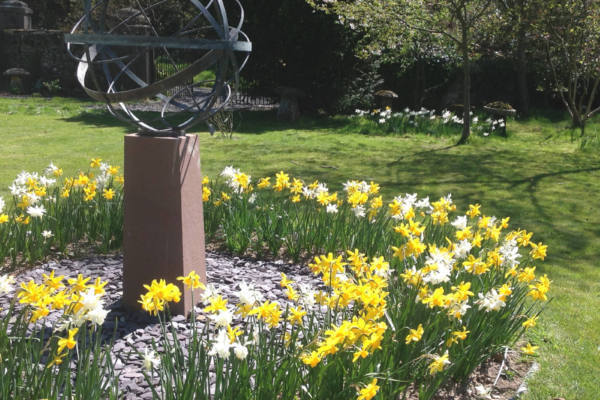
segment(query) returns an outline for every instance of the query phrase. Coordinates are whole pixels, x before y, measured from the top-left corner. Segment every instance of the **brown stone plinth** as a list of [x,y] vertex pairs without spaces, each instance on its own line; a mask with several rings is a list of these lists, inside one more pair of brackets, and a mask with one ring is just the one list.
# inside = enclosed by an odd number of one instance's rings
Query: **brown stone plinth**
[[[123,304],[130,308],[142,310],[138,301],[145,290],[142,284],[148,284],[154,279],[164,279],[169,283],[178,283],[183,295],[180,303],[169,305],[173,314],[187,314],[193,306],[190,289],[184,289],[177,277],[186,275],[194,269],[206,283],[204,230],[202,200],[202,183],[198,139],[196,135],[187,135],[179,137],[153,137],[131,134],[125,136],[124,145],[124,241]],[[194,293],[195,302],[199,297],[199,293]]]

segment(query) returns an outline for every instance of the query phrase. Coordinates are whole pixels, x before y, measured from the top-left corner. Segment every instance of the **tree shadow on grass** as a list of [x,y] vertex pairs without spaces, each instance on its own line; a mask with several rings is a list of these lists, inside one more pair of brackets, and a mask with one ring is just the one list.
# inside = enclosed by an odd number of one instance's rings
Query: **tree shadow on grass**
[[[492,210],[498,217],[509,216],[521,223],[534,223],[543,227],[542,232],[536,232],[537,240],[551,240],[557,249],[549,249],[550,259],[565,261],[574,259],[586,261],[593,265],[600,256],[600,230],[591,229],[598,218],[587,223],[581,216],[586,204],[578,196],[588,196],[589,190],[597,190],[593,185],[589,188],[580,179],[574,180],[576,176],[585,176],[600,170],[600,165],[596,165],[580,168],[563,164],[552,163],[542,159],[516,159],[515,153],[502,151],[488,151],[465,155],[440,152],[448,148],[441,148],[412,154],[389,164],[392,173],[397,177],[381,184],[392,185],[410,191],[420,187],[432,188],[439,193],[449,189],[453,190],[453,197],[461,206],[471,203],[481,201],[485,209]],[[579,189],[570,194],[548,198],[548,192],[556,184],[562,183],[581,185]],[[532,169],[546,171],[532,174],[528,172]],[[596,182],[590,177],[589,183]]]
[[[453,144],[455,145],[451,145],[439,148],[425,150],[423,151],[409,154],[407,157],[424,155],[450,150],[458,146],[457,144]],[[397,165],[402,163],[403,159],[407,158],[405,157],[401,157],[396,160],[387,164],[388,166],[392,166]]]
[[[233,133],[250,134],[254,134],[258,135],[274,131],[295,130],[314,131],[339,129],[346,125],[346,122],[342,119],[323,117],[304,116],[294,122],[281,121],[277,119],[276,111],[236,111],[234,114],[234,129]],[[104,108],[94,108],[64,119],[64,121],[102,127],[122,127],[125,129],[135,129],[135,125],[120,120],[112,115]],[[160,123],[160,113],[151,111],[140,111],[134,113],[142,120],[147,121],[151,121]],[[208,128],[205,122],[199,122],[188,131],[193,132],[209,132]],[[185,118],[182,116],[178,122],[183,122]]]
[[113,127],[131,128],[132,125],[118,119],[113,116],[105,109],[90,109],[70,117],[64,118],[64,121],[68,122],[94,126],[97,127]]

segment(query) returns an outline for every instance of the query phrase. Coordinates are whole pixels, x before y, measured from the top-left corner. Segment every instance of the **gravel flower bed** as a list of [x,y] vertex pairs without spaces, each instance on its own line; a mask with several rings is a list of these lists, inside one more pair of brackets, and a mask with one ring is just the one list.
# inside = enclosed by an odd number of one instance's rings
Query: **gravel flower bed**
[[[63,275],[67,278],[75,278],[78,274],[107,281],[105,298],[109,313],[102,328],[108,339],[115,332],[114,351],[115,369],[120,374],[119,387],[124,399],[152,399],[152,393],[142,373],[143,360],[135,351],[143,353],[146,348],[150,348],[152,341],[159,342],[161,337],[160,326],[157,319],[150,317],[144,311],[135,312],[125,309],[121,306],[123,262],[122,256],[105,257],[101,256],[74,261],[70,260],[53,261],[23,272],[15,277],[16,285],[30,280],[41,281],[42,274],[54,271],[55,275]],[[271,262],[250,260],[208,252],[206,258],[208,283],[218,288],[220,294],[232,304],[236,299],[235,294],[241,282],[251,283],[270,301],[277,301],[284,306],[289,301],[279,284],[282,272],[296,282],[316,287],[320,286],[320,280],[310,273],[307,268],[296,264],[288,264],[282,261]],[[174,316],[170,323],[177,331],[178,337],[183,338],[191,334],[189,323],[184,316]],[[46,328],[52,329],[60,314],[56,312],[47,317],[44,322]],[[11,298],[3,295],[0,299],[0,309],[7,310]],[[201,305],[196,307],[199,317],[199,324],[203,323]],[[241,322],[237,316],[232,323]]]

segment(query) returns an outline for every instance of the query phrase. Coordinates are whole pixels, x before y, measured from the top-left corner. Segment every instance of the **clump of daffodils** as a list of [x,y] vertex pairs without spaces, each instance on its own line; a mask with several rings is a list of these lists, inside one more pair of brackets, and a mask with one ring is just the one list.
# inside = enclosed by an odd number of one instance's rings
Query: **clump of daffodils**
[[[57,335],[57,349],[50,363],[51,365],[60,364],[62,359],[65,355],[65,349],[72,350],[77,343],[76,336],[82,325],[89,322],[92,328],[96,329],[102,326],[108,313],[102,297],[105,293],[104,287],[108,283],[97,278],[93,281],[80,274],[75,278],[66,278],[62,275],[56,276],[54,270],[48,274],[43,274],[43,279],[39,284],[32,280],[20,284],[16,292],[18,303],[25,306],[25,312],[31,324],[41,321],[52,312],[60,313],[59,323],[55,326],[55,334],[59,335],[63,332],[67,332],[65,337]],[[14,282],[4,276],[0,280],[0,294],[12,290],[10,283]]]
[[324,284],[329,290],[327,294],[319,296],[319,303],[331,309],[352,309],[352,318],[332,323],[331,327],[325,331],[323,336],[313,347],[309,345],[302,357],[302,361],[313,368],[327,357],[342,351],[353,353],[353,362],[366,357],[381,349],[381,343],[388,326],[383,320],[387,304],[386,298],[389,294],[386,290],[388,285],[387,278],[390,265],[381,258],[374,258],[370,264],[364,255],[356,251],[348,253],[348,259],[344,260],[341,256],[335,257],[330,253],[326,256],[315,257],[315,262],[308,265],[315,275],[320,275]]
[[[438,135],[457,134],[464,123],[464,118],[448,110],[443,110],[438,113],[435,109],[430,110],[423,107],[418,110],[410,110],[408,107],[401,111],[393,112],[389,106],[384,109],[380,109],[366,110],[356,109],[354,114],[349,118],[363,122],[370,121],[380,131],[390,134],[403,134],[408,132],[415,133],[424,133]],[[506,125],[505,119],[480,118],[471,112],[470,121],[473,132],[486,137],[497,131],[503,131]]]
[[[327,251],[308,265],[311,271],[321,277],[323,286],[307,297],[299,286],[283,275],[281,285],[290,304],[254,299],[249,288],[234,313],[255,319],[271,331],[286,322],[299,330],[312,324],[306,321],[326,321],[311,332],[303,332],[299,347],[301,363],[309,370],[320,371],[337,362],[359,365],[371,363],[370,374],[381,374],[376,384],[384,391],[392,384],[384,376],[401,381],[431,381],[432,386],[451,378],[461,379],[484,358],[515,341],[524,330],[535,326],[539,313],[548,299],[551,282],[547,276],[536,274],[536,264],[547,257],[547,245],[533,240],[533,233],[520,229],[510,229],[510,218],[500,218],[485,213],[481,204],[472,204],[461,213],[450,194],[436,200],[408,193],[385,201],[376,182],[348,180],[339,193],[320,181],[307,182],[282,171],[272,176],[259,178],[249,197],[229,206],[231,211],[220,215],[227,220],[220,226],[232,229],[224,232],[229,242],[235,234],[233,228],[244,229],[252,238],[241,246],[278,248],[284,242],[289,252],[328,248],[340,249],[341,243],[354,243],[359,249],[342,255]],[[218,326],[229,321],[229,312],[210,318]],[[404,366],[392,371],[380,369],[387,362]],[[244,208],[244,220],[235,221],[235,209]],[[210,210],[218,215],[221,198],[209,204],[217,207]],[[221,194],[234,196],[236,192],[233,184]],[[363,388],[369,381],[363,376],[356,384]],[[488,335],[482,328],[494,326],[494,335]],[[265,225],[249,225],[247,221],[259,221],[264,219]],[[280,237],[270,238],[265,233],[270,230]],[[525,354],[533,354],[531,347],[526,347]],[[387,361],[388,353],[394,354],[394,360]],[[265,241],[253,243],[254,237]],[[436,375],[435,381],[425,378]],[[313,241],[314,236],[324,242]]]
[[92,158],[86,171],[80,171],[72,176],[64,176],[63,170],[52,163],[42,172],[20,172],[9,187],[12,197],[12,201],[0,198],[0,235],[7,239],[0,242],[0,260],[5,261],[8,256],[14,264],[21,262],[31,263],[41,259],[53,252],[64,252],[67,247],[87,241],[91,245],[105,251],[119,246],[122,238],[122,203],[124,178],[120,173],[120,167],[107,164],[99,158]]
[[170,302],[179,302],[181,298],[181,292],[178,286],[171,283],[167,284],[165,279],[153,280],[150,285],[143,285],[147,292],[141,295],[139,302],[141,305],[142,309],[153,315],[157,315],[159,311],[164,311],[166,304]]

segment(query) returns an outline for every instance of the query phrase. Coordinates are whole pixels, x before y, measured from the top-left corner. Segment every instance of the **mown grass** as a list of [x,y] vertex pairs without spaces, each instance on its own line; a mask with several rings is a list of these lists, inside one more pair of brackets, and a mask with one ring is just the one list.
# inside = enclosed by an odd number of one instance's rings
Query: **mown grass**
[[[598,117],[587,129],[590,141],[583,150],[563,115],[542,113],[525,121],[510,121],[508,127],[509,137],[473,138],[467,146],[453,147],[457,137],[434,137],[425,135],[379,136],[360,134],[352,128],[345,118],[304,119],[293,125],[277,121],[272,113],[246,113],[241,115],[232,141],[200,131],[203,170],[207,175],[215,176],[227,165],[234,165],[256,178],[283,170],[307,180],[319,179],[338,189],[349,178],[373,180],[381,184],[387,198],[400,193],[415,192],[435,198],[450,192],[462,210],[470,203],[480,202],[486,214],[511,217],[512,225],[536,232],[533,239],[549,244],[548,258],[543,270],[553,279],[552,301],[530,338],[540,349],[541,370],[531,381],[528,399],[545,399],[559,397],[570,399],[598,399],[597,377],[600,360],[600,213],[598,206],[600,195],[600,121]],[[66,99],[29,99],[0,99],[0,195],[8,195],[7,186],[20,170],[42,170],[50,160],[70,173],[86,167],[91,157],[99,157],[122,166],[123,135],[133,129],[114,120],[103,111],[89,109],[92,103]]]

